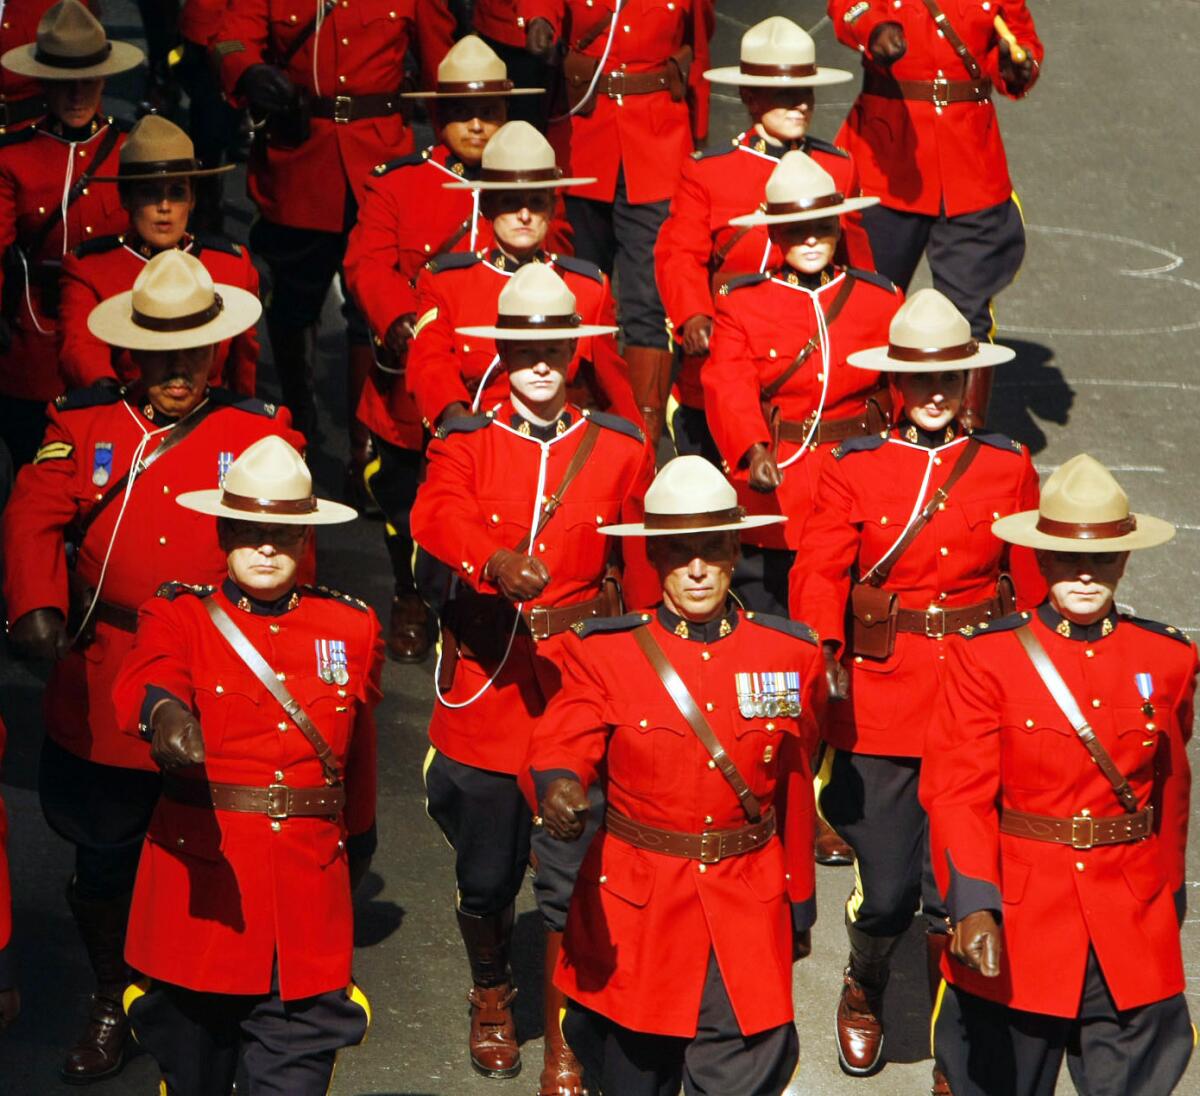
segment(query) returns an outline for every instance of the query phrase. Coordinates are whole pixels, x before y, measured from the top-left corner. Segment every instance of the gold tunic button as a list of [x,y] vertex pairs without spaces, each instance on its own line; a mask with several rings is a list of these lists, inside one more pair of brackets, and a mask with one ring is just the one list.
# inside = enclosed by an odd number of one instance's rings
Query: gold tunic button
[[1077,872],[1083,872],[1085,869],[1085,864],[1081,861],[1077,861],[1075,864],[1075,868]]
[[544,542],[539,542],[537,548],[538,551],[544,553],[546,550],[546,546]]
[[500,516],[496,513],[491,514],[491,521],[494,523],[498,523],[500,520]]
[[160,536],[158,539],[160,545],[165,546],[167,543],[167,538],[164,536]]
[[272,634],[279,634],[280,629],[278,624],[273,623],[269,625],[269,632]]
[[218,684],[215,688],[216,694],[220,695],[224,693],[224,687]]
[[711,825],[714,820],[712,815],[706,815],[704,821],[705,825]]
[[1088,817],[1092,814],[1089,808],[1084,808],[1079,812],[1082,817]]
[[939,457],[935,457],[933,463],[939,467],[942,463],[942,459]]
[[854,656],[854,662],[857,664],[862,664],[863,660],[862,656]]
[[346,697],[347,693],[345,689],[339,688],[337,691],[337,695],[342,698]]
[[707,869],[707,865],[704,863],[700,863],[698,866],[698,871],[701,873],[706,873]]
[[942,546],[939,550],[940,555],[944,557],[948,556],[949,552],[948,548],[946,546]]
[[1151,732],[1155,732],[1157,728],[1155,723],[1151,722],[1147,722],[1145,725],[1145,729]]
[[707,767],[710,769],[716,769],[716,761],[710,758],[707,763]]
[[276,676],[279,681],[282,682],[286,681],[286,674],[283,672],[277,672],[275,676]]
[[168,485],[163,485],[162,489],[163,495],[169,494],[170,489]]
[[1035,724],[1033,719],[1027,718],[1025,721],[1025,726],[1030,729],[1034,727]]
[[711,659],[711,653],[706,650],[701,653],[701,657],[703,661],[707,661]]
[[714,710],[714,704],[711,702],[706,702],[705,707],[706,711],[710,712]]
[[766,725],[766,731],[775,731],[775,724],[772,722],[768,722]]
[[887,525],[889,518],[885,515],[880,517],[880,525]]
[[1101,703],[1100,699],[1094,699],[1090,702],[1093,708],[1101,708]]
[[599,883],[603,885],[607,882],[607,875],[603,874],[599,876]]
[[287,724],[284,720],[277,723],[277,729],[281,732],[287,732]]
[[276,770],[274,774],[274,778],[276,782],[282,782],[284,778],[284,774],[281,770]]
[[764,763],[770,763],[773,757],[773,748],[771,745],[767,745],[764,749],[762,759]]
[[648,727],[648,720],[644,718],[639,721],[639,727],[644,729]]
[[347,79],[345,75],[338,75],[338,82],[341,84],[345,84]]
[[824,382],[825,378],[824,373],[818,373],[815,379],[819,382]]
[[272,832],[279,832],[281,828],[281,823],[278,821],[272,821],[270,825]]
[[182,847],[185,843],[185,838],[179,837],[176,842],[177,846]]
[[39,206],[38,209],[39,214],[45,214],[46,210],[47,209],[43,206]]
[[341,40],[341,44],[344,46],[349,46],[349,41],[348,37],[343,37]]
[[1094,658],[1094,651],[1090,649],[1086,649],[1084,653],[1085,653],[1085,657],[1090,658]]
[[297,15],[292,13],[289,17],[289,22],[293,23],[297,23]]
[[1000,516],[999,512],[993,511],[992,515],[993,519],[993,520],[997,520],[1001,517]]
[[426,243],[424,246],[424,251],[427,253],[431,252],[432,249],[430,244]]
[[774,348],[770,348],[768,352],[768,357],[773,360],[777,358],[777,352]]

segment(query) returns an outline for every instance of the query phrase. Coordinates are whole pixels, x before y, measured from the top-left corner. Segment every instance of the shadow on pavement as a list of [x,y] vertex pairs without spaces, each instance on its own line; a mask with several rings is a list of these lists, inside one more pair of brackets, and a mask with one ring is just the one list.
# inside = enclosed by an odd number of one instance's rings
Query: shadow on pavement
[[1003,338],[1002,343],[1016,350],[1017,358],[1012,364],[999,367],[988,417],[988,426],[1026,444],[1035,455],[1046,448],[1049,440],[1039,421],[1064,426],[1068,423],[1075,394],[1062,372],[1054,363],[1055,355],[1052,349],[1041,344],[1022,340]]

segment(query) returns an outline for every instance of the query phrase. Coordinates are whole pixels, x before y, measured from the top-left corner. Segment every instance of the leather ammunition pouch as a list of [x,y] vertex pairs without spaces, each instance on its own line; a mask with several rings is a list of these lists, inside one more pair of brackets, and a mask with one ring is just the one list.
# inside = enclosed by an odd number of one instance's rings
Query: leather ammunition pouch
[[897,627],[898,595],[886,589],[866,584],[855,584],[852,588],[850,598],[851,621],[849,630],[851,654],[881,660],[889,658],[894,650]]
[[599,64],[599,59],[588,56],[581,52],[571,49],[564,55],[562,69],[567,108],[578,115],[585,116],[589,115],[596,109],[594,96],[585,106],[580,107],[586,96]]

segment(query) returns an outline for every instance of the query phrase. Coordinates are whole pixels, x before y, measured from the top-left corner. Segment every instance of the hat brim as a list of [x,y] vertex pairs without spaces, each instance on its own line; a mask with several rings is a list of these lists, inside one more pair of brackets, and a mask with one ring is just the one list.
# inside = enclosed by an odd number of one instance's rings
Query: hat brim
[[225,174],[236,170],[237,164],[227,164],[212,168],[199,168],[187,170],[176,170],[156,171],[131,175],[124,175],[96,176],[92,177],[91,182],[120,183],[135,183],[148,180],[152,181],[162,179],[188,177],[204,177]]
[[13,73],[43,81],[70,81],[115,75],[138,67],[144,60],[145,55],[141,49],[129,43],[118,41],[110,41],[111,49],[105,60],[95,65],[82,68],[67,68],[50,66],[36,60],[37,43],[29,43],[10,49],[0,57],[0,66]]
[[621,537],[642,537],[685,536],[701,533],[732,531],[741,531],[784,522],[788,519],[783,515],[764,515],[748,515],[740,521],[716,524],[694,528],[678,529],[647,529],[644,523],[631,523],[601,526],[597,531],[606,535]]
[[465,180],[442,183],[443,188],[455,190],[498,191],[518,191],[550,189],[589,185],[597,181],[596,177],[564,177],[559,179],[518,182],[482,181]]
[[411,100],[475,99],[480,98],[503,98],[544,94],[547,89],[539,88],[513,88],[506,91],[489,90],[449,93],[430,91],[406,92],[400,94],[399,98]]
[[488,338],[498,341],[546,341],[562,339],[576,339],[614,334],[619,330],[618,326],[583,324],[578,327],[560,328],[533,328],[529,329],[491,326],[472,326],[455,328],[456,333],[476,338]]
[[728,66],[706,70],[703,74],[703,78],[711,83],[720,85],[766,88],[812,87],[827,86],[849,82],[854,79],[854,74],[847,70],[818,66],[816,73],[810,76],[787,77],[777,76],[759,76],[743,74],[738,66]]
[[887,346],[870,348],[852,353],[845,360],[853,367],[866,370],[904,374],[937,373],[963,369],[977,369],[994,367],[1012,361],[1017,353],[1010,348],[996,344],[982,343],[974,354],[960,359],[916,362],[898,360],[889,356]]
[[264,524],[303,525],[328,525],[344,523],[354,520],[359,516],[356,510],[343,504],[320,498],[316,500],[316,510],[305,514],[286,514],[254,513],[223,506],[220,500],[223,491],[219,488],[182,493],[176,497],[177,504],[195,512],[233,520],[258,522]]
[[732,218],[729,222],[730,226],[745,227],[755,227],[823,219],[838,216],[880,204],[881,198],[873,196],[861,196],[846,199],[838,205],[799,212],[780,214],[771,214],[761,211]]
[[1170,541],[1176,533],[1175,527],[1168,522],[1152,516],[1138,513],[1130,514],[1136,519],[1137,527],[1133,532],[1114,538],[1080,539],[1051,535],[1037,530],[1039,511],[1031,510],[1008,515],[993,522],[991,528],[995,536],[1008,543],[1023,547],[1062,552],[1083,553],[1121,552],[1155,547]]
[[132,290],[126,291],[97,304],[88,316],[87,326],[92,334],[109,345],[132,350],[181,350],[218,343],[236,336],[253,326],[262,315],[262,302],[253,294],[240,288],[217,283],[213,288],[222,297],[223,309],[214,319],[200,326],[179,331],[154,331],[139,326],[132,321]]

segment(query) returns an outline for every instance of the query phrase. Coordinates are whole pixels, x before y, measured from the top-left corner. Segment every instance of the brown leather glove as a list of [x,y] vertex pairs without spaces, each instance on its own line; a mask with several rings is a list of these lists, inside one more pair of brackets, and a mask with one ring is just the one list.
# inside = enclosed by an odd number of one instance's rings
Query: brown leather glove
[[969,914],[954,926],[949,946],[950,953],[955,960],[989,978],[999,977],[1001,970],[1001,935],[999,926],[992,912],[988,910],[980,910]]
[[205,755],[201,726],[194,714],[177,701],[164,699],[153,711],[150,722],[153,734],[150,751],[151,759],[165,771],[203,763]]
[[14,1023],[20,1012],[20,994],[16,987],[0,990],[0,1031],[4,1030]]
[[348,858],[348,868],[350,889],[353,896],[369,871],[372,859],[372,855],[359,855]]
[[804,929],[806,930],[793,931],[793,962],[807,958],[811,953],[812,948],[811,935],[811,929]]
[[576,841],[583,832],[589,807],[588,801],[582,785],[575,778],[561,777],[550,782],[541,804],[541,814],[546,832],[555,839],[565,841]]
[[510,549],[499,549],[488,560],[484,569],[484,578],[495,582],[505,597],[514,602],[530,600],[540,594],[550,579],[550,574],[541,560]]
[[746,454],[749,471],[749,486],[754,490],[764,493],[769,493],[777,489],[783,481],[783,476],[771,451],[762,443],[755,443]]
[[1033,56],[1027,52],[1025,59],[1020,65],[1013,61],[1009,42],[1002,38],[998,40],[999,63],[999,70],[1002,78],[1010,91],[1019,94],[1028,86],[1033,77],[1035,69]]
[[902,58],[907,53],[907,41],[902,25],[894,22],[886,22],[878,25],[872,32],[869,39],[868,48],[873,58],[882,65],[889,66]]
[[714,324],[713,317],[701,314],[697,314],[687,319],[680,330],[682,348],[685,354],[692,356],[703,356],[708,354]]
[[413,325],[415,318],[415,313],[408,313],[400,316],[391,323],[384,338],[384,344],[389,352],[398,360],[402,360],[405,354],[409,340],[413,337]]
[[849,694],[849,676],[845,667],[837,656],[837,646],[835,642],[825,641],[822,645],[828,694],[830,701],[842,701],[847,699]]
[[472,411],[468,405],[460,401],[456,401],[446,406],[440,416],[436,425],[443,426],[456,419],[468,418],[472,417]]
[[288,75],[279,67],[264,63],[258,63],[248,67],[239,78],[236,90],[244,96],[257,114],[261,116],[273,112],[286,110],[294,104],[297,94],[296,87]]
[[69,641],[63,616],[56,608],[39,608],[26,613],[13,624],[10,631],[10,642],[14,655],[19,659],[57,661],[65,656],[69,648]]
[[554,28],[546,19],[538,17],[531,20],[526,27],[526,51],[544,60],[549,60],[556,40]]

